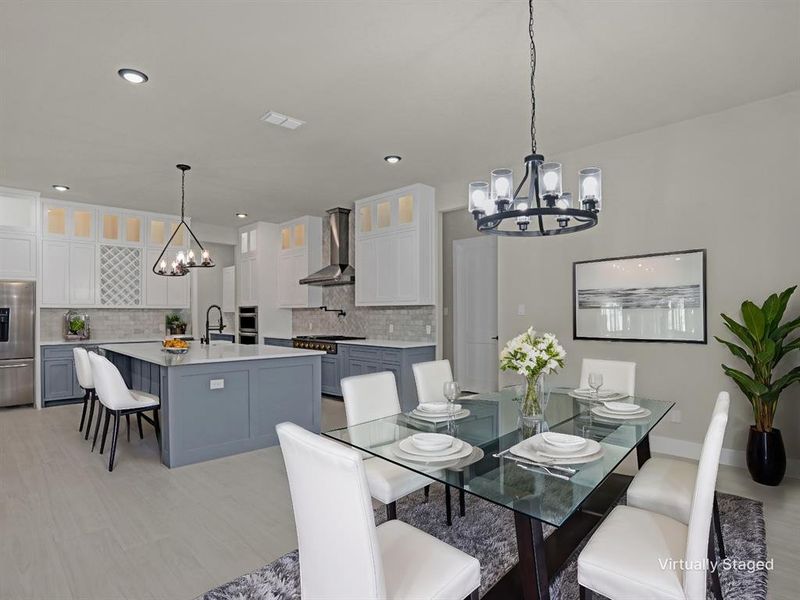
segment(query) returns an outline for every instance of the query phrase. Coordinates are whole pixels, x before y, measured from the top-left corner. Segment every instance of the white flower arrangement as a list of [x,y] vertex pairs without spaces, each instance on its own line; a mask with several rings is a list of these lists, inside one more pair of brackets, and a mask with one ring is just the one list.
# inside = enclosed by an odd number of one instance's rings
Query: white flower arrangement
[[504,371],[513,371],[525,376],[529,381],[536,380],[539,376],[554,373],[565,366],[566,352],[552,333],[545,333],[538,337],[535,330],[531,327],[525,332],[508,341],[500,355],[500,368]]

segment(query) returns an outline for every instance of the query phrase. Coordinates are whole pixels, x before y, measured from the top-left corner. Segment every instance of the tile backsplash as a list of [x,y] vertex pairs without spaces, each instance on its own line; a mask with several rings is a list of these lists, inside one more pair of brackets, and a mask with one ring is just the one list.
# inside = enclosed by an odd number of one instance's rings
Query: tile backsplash
[[[332,309],[343,309],[346,313],[346,317],[338,317],[334,312],[325,312],[319,309],[293,309],[293,335],[339,334],[370,338],[409,341],[436,341],[434,306],[357,307],[354,300],[355,286],[336,286],[323,289],[323,304]],[[429,335],[426,330],[427,325],[432,329]],[[389,332],[389,325],[393,325],[393,333]]]
[[[80,309],[75,312],[84,313],[89,315],[91,338],[100,340],[107,339],[113,339],[138,338],[151,336],[159,338],[165,335],[166,330],[165,321],[166,315],[177,312],[183,316],[188,325],[187,334],[189,331],[191,320],[187,311],[177,311],[158,309]],[[62,340],[65,309],[48,309],[43,308],[40,312],[40,337],[43,342]]]
[[[322,292],[323,304],[332,309],[343,309],[346,313],[346,317],[338,317],[334,312],[325,312],[317,308],[307,309],[293,309],[292,329],[295,336],[300,335],[335,334],[402,341],[436,341],[435,318],[435,306],[356,307],[355,302],[355,285],[324,287]],[[323,223],[323,264],[328,264],[330,255],[330,230],[326,219]],[[350,264],[355,264],[353,231],[355,231],[354,212],[350,212],[350,242],[349,246]],[[393,332],[389,333],[390,324],[393,328]],[[430,333],[425,329],[430,326]]]

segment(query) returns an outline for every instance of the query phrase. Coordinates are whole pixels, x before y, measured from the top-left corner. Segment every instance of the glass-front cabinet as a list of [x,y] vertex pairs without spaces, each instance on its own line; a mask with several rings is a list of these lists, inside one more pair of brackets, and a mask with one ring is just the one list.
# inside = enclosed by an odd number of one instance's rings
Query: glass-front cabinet
[[322,303],[322,295],[321,288],[316,286],[302,285],[298,282],[322,267],[322,219],[318,217],[306,216],[280,225],[280,251],[278,255],[278,305],[283,308],[319,307]]
[[42,206],[42,237],[52,238],[73,239],[80,241],[95,241],[95,227],[96,209],[86,206],[44,202]]

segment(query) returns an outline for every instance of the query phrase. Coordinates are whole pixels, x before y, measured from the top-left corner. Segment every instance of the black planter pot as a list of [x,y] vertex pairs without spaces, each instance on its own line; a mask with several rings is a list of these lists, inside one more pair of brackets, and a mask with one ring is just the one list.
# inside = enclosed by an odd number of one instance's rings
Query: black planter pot
[[746,454],[747,466],[753,480],[758,483],[771,486],[778,486],[783,479],[786,469],[786,454],[780,430],[775,428],[768,432],[759,432],[751,425],[749,432]]

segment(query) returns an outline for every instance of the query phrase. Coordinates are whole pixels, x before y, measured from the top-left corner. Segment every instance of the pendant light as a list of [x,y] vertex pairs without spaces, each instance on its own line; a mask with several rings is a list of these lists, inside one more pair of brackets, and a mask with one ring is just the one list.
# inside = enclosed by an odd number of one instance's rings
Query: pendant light
[[[208,268],[216,266],[208,252],[202,245],[191,229],[185,218],[185,174],[191,167],[185,164],[179,164],[175,166],[181,171],[181,218],[180,222],[173,232],[152,268],[153,272],[158,275],[172,277],[186,276],[191,268]],[[187,254],[182,250],[178,251],[168,267],[167,261],[164,257],[168,250],[171,243],[181,228],[185,229],[200,249],[201,255],[198,263],[194,251],[190,249]]]
[[[513,187],[513,172],[506,168],[494,169],[490,175],[490,181],[476,181],[469,184],[468,191],[469,210],[475,219],[477,230],[486,234],[522,237],[546,236],[578,232],[596,226],[602,205],[601,169],[595,167],[585,168],[579,172],[578,191],[578,206],[573,206],[572,194],[562,191],[562,165],[556,162],[546,162],[544,156],[537,151],[535,119],[536,113],[535,85],[536,57],[536,48],[534,40],[534,23],[533,0],[529,0],[530,76],[531,108],[531,154],[525,157],[525,175],[515,191]],[[527,180],[529,187],[527,192],[520,193]]]

